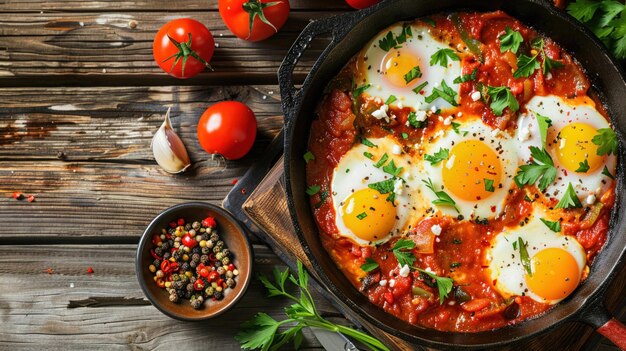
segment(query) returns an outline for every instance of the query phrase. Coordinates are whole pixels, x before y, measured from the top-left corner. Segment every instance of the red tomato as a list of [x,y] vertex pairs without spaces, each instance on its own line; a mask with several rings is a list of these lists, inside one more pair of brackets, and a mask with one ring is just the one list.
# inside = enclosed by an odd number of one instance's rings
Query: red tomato
[[382,0],[346,0],[347,3],[352,7],[356,9],[363,9],[379,3]]
[[276,0],[219,0],[218,5],[220,14],[223,20],[232,33],[242,39],[252,41],[258,41],[266,39],[275,34],[285,23],[288,17],[290,10],[289,0],[274,1]]
[[153,46],[153,55],[156,62],[165,72],[177,78],[189,78],[196,75],[208,67],[214,51],[215,46],[213,37],[209,30],[201,23],[195,20],[187,18],[173,20],[167,23],[159,30],[154,39]]
[[198,124],[198,138],[201,145],[209,154],[222,154],[226,159],[233,160],[238,159],[244,156],[251,149],[256,137],[256,131],[257,125],[255,115],[245,104],[234,101],[224,101],[213,105],[204,112]]
[[193,248],[198,244],[196,240],[190,235],[186,235],[184,236],[183,236],[182,240],[181,240],[183,244],[184,245],[190,248]]

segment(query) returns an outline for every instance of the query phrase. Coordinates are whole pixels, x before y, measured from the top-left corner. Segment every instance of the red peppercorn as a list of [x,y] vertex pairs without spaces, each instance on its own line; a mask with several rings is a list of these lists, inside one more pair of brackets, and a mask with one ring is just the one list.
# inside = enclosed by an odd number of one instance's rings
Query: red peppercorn
[[190,249],[193,248],[198,245],[198,243],[191,235],[187,234],[188,235],[183,236],[182,240],[181,240],[183,244],[184,245],[190,248]]
[[92,267],[88,267],[87,269],[87,273],[89,274],[93,274],[94,272],[93,268]]
[[185,225],[185,220],[183,218],[179,218],[177,222],[178,226],[182,226]]
[[237,180],[236,178],[232,180],[232,185],[233,185],[237,184],[238,180],[238,178]]
[[229,264],[228,264],[227,268],[229,271],[233,271],[235,268],[235,266],[231,263]]
[[20,200],[24,197],[23,196],[20,192],[14,192],[12,195],[13,199]]
[[169,223],[169,226],[172,228],[176,228],[177,226],[177,222],[173,221]]
[[207,277],[209,281],[213,281],[217,280],[220,276],[216,271],[211,271],[210,273],[209,271],[208,277]]
[[206,227],[213,228],[217,227],[216,226],[216,222],[214,218],[212,217],[207,217],[202,221],[202,225]]
[[35,200],[35,196],[33,195],[29,195],[27,199],[28,202],[34,202]]
[[193,286],[195,290],[203,290],[205,286],[204,281],[202,279],[198,279],[194,282]]

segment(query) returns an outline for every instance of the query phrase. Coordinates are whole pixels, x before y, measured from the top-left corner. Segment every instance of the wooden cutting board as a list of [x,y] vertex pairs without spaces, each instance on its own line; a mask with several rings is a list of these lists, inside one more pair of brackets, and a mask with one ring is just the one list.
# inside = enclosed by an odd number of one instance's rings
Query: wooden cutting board
[[[366,330],[394,350],[434,350],[423,346],[408,343],[372,325],[350,309],[319,282],[304,251],[295,233],[288,210],[283,173],[283,133],[281,132],[269,147],[263,158],[246,173],[225,199],[223,205],[247,225],[249,229],[269,246],[291,269],[295,268],[297,260],[301,260],[316,280],[311,282],[314,288],[330,301],[349,321]],[[595,337],[593,329],[581,323],[566,323],[559,328],[535,338],[500,349],[505,350],[574,350],[608,350],[612,348],[605,343],[602,343],[602,338]],[[626,311],[626,279],[618,279],[626,276],[626,265],[613,283],[608,293],[607,306],[615,315],[623,317]]]

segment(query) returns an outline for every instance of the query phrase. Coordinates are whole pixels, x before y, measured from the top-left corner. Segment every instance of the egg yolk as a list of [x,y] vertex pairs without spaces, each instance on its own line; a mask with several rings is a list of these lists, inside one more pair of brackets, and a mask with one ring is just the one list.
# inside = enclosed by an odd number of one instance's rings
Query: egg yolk
[[391,232],[396,220],[396,209],[391,202],[386,200],[387,195],[382,195],[376,190],[369,188],[364,188],[353,193],[347,198],[342,208],[342,216],[345,226],[357,237],[366,241],[375,241],[383,238]]
[[[455,145],[449,152],[449,156],[448,160],[444,162],[442,173],[443,181],[445,188],[461,199],[472,201],[488,198],[498,187],[501,181],[502,175],[502,166],[497,154],[487,145],[483,142],[478,140],[466,140]],[[489,185],[492,184],[493,188]]]
[[384,57],[381,63],[381,67],[380,71],[384,73],[385,78],[394,85],[402,88],[406,87],[411,83],[417,82],[417,78],[406,83],[405,75],[411,71],[415,66],[420,66],[420,59],[411,52],[405,49],[391,49]]
[[586,159],[590,167],[588,172],[592,172],[601,167],[604,162],[604,156],[598,156],[597,153],[598,146],[592,142],[593,137],[598,134],[596,128],[584,123],[572,123],[560,130],[559,137],[559,141],[557,145],[557,153],[560,164],[568,170],[573,172],[577,170]]
[[548,301],[553,300],[560,300],[566,297],[575,290],[579,284],[581,274],[577,263],[573,256],[567,251],[560,248],[547,248],[534,255],[531,260],[532,276],[526,273],[526,281],[529,289],[538,296]]

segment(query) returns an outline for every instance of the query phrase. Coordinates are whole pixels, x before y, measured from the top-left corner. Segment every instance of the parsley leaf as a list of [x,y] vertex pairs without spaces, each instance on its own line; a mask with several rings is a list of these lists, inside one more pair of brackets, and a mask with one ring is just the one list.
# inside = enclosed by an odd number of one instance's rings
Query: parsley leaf
[[500,43],[500,51],[503,53],[509,50],[514,53],[517,53],[520,45],[523,41],[523,37],[520,32],[512,30],[510,27],[506,27],[505,34],[499,37]]
[[428,271],[417,268],[419,272],[426,275],[435,281],[438,289],[439,294],[440,304],[444,304],[443,303],[445,299],[452,290],[453,286],[453,279],[446,277],[440,277],[433,273]]
[[532,272],[530,258],[526,247],[527,243],[524,243],[523,239],[520,237],[518,237],[518,246],[517,244],[520,254],[520,259],[523,266],[530,276],[532,277]]
[[455,98],[456,98],[457,93],[446,84],[445,80],[441,80],[441,89],[437,88],[433,88],[432,94],[425,98],[425,102],[431,103],[438,98],[441,98],[453,106],[458,106]]
[[397,48],[398,47],[398,43],[393,33],[394,32],[389,31],[386,35],[386,36],[379,40],[378,45],[381,49],[387,52],[393,48]]
[[436,25],[436,23],[433,19],[426,17],[427,18],[422,18],[422,20],[423,22],[428,24],[433,27],[437,26]]
[[386,105],[389,105],[397,100],[396,96],[392,95],[391,94],[385,102]]
[[374,167],[379,168],[388,160],[388,156],[386,152],[381,158],[379,161],[374,164]]
[[519,104],[517,100],[511,91],[509,87],[504,86],[500,87],[496,87],[488,86],[487,91],[491,99],[490,107],[493,111],[496,116],[501,116],[505,108],[508,107],[512,112],[516,112],[519,108]]
[[454,79],[453,83],[458,84],[470,81],[476,81],[477,73],[477,68],[473,68],[475,69],[469,74],[465,74],[461,76]]
[[561,225],[559,221],[550,221],[546,219],[542,218],[539,219],[548,227],[548,228],[554,232],[560,232],[561,230]]
[[320,208],[325,202],[328,197],[328,191],[325,190],[320,193],[320,200],[316,205],[315,203],[315,208]]
[[358,87],[353,90],[353,97],[357,98],[358,97],[366,90],[372,86],[369,83]]
[[424,154],[424,159],[434,166],[438,164],[442,161],[447,160],[449,157],[449,149],[444,148],[440,148],[439,151],[436,152],[432,155]]
[[460,135],[461,133],[464,137],[465,136],[470,132],[468,131],[460,131],[459,126],[460,128],[461,124],[456,122],[451,122],[451,126],[453,130],[455,133]]
[[582,205],[576,194],[576,193],[571,183],[569,183],[566,191],[561,199],[554,208],[561,208],[565,209],[572,208],[581,208]]
[[311,196],[312,196],[318,193],[320,190],[321,189],[319,185],[311,185],[306,189],[306,193]]
[[448,58],[453,61],[460,61],[459,57],[454,50],[448,48],[444,48],[436,51],[431,57],[430,62],[430,66],[434,66],[438,64],[443,67],[448,67]]
[[397,176],[402,172],[403,168],[403,167],[398,168],[395,164],[394,160],[392,159],[388,164],[383,167],[383,171],[395,177],[399,177]]
[[407,84],[408,84],[415,79],[418,78],[422,77],[422,73],[419,66],[415,66],[408,72],[404,75],[404,79]]
[[456,203],[448,194],[443,191],[437,191],[434,186],[430,178],[421,181],[438,197],[431,202],[435,205],[450,206],[454,208],[458,213],[459,211],[457,207],[456,208]]
[[392,251],[398,262],[400,266],[408,265],[412,267],[416,259],[415,255],[411,252],[405,250],[411,250],[415,248],[415,242],[411,240],[405,239],[401,239],[397,241],[392,249]]
[[376,145],[364,137],[360,136],[361,144],[365,145],[369,147],[377,147],[377,145]]
[[425,126],[426,122],[425,120],[423,121],[418,121],[417,119],[417,115],[415,112],[411,111],[408,116],[408,120],[410,125],[415,128],[422,128]]
[[365,263],[359,267],[366,272],[370,272],[378,268],[380,268],[379,267],[378,263],[374,260],[371,258],[369,257],[365,259]]
[[409,136],[408,133],[403,133],[405,132],[401,133],[402,138],[404,139],[408,139]]
[[369,159],[373,160],[374,155],[372,153],[365,151],[367,152],[363,152],[363,155]]
[[315,157],[312,152],[308,151],[303,155],[303,157],[306,163],[310,162],[310,161],[315,159]]
[[417,94],[420,94],[421,90],[429,83],[426,81],[424,81],[424,82],[417,86],[416,88],[412,89],[413,92]]
[[586,158],[583,162],[579,162],[579,166],[575,171],[575,172],[580,173],[586,173],[590,168],[590,166],[587,159]]
[[367,217],[367,214],[364,212],[361,213],[356,216],[358,218],[356,219],[362,220]]
[[612,179],[615,179],[613,175],[610,172],[606,165],[605,165],[603,170],[601,174],[602,174]]
[[617,155],[618,145],[618,141],[616,133],[610,128],[603,128],[598,130],[598,134],[593,137],[592,141],[594,144],[599,146],[597,150],[597,155],[601,156],[614,154]]
[[554,69],[560,68],[564,66],[564,64],[558,60],[554,60],[550,58],[546,55],[544,51],[542,51],[543,55],[542,71],[544,75],[546,75],[551,71]]
[[496,191],[495,190],[494,185],[494,180],[489,179],[485,178],[484,179],[485,191],[492,192]]
[[567,8],[567,12],[578,20],[582,22],[586,22],[592,19],[601,4],[600,2],[589,0],[578,0],[570,3]]
[[537,59],[537,55],[531,57],[521,54],[518,58],[517,63],[518,69],[513,73],[514,78],[528,77],[533,74],[535,70],[539,69],[541,67]]
[[532,185],[536,183],[541,178],[538,187],[543,193],[549,185],[553,183],[556,178],[557,172],[557,168],[555,167],[552,159],[545,149],[540,149],[535,146],[531,146],[530,148],[533,161],[529,164],[520,166],[518,173],[514,178],[515,181],[520,188],[525,184]]
[[374,183],[368,184],[368,187],[377,191],[382,194],[390,194],[387,198],[386,200],[393,203],[394,198],[395,200],[394,187],[395,180],[396,179],[393,178]]
[[534,113],[537,118],[541,138],[543,147],[545,148],[546,147],[547,135],[548,128],[552,125],[552,120],[548,117],[542,115],[536,112],[534,112]]

